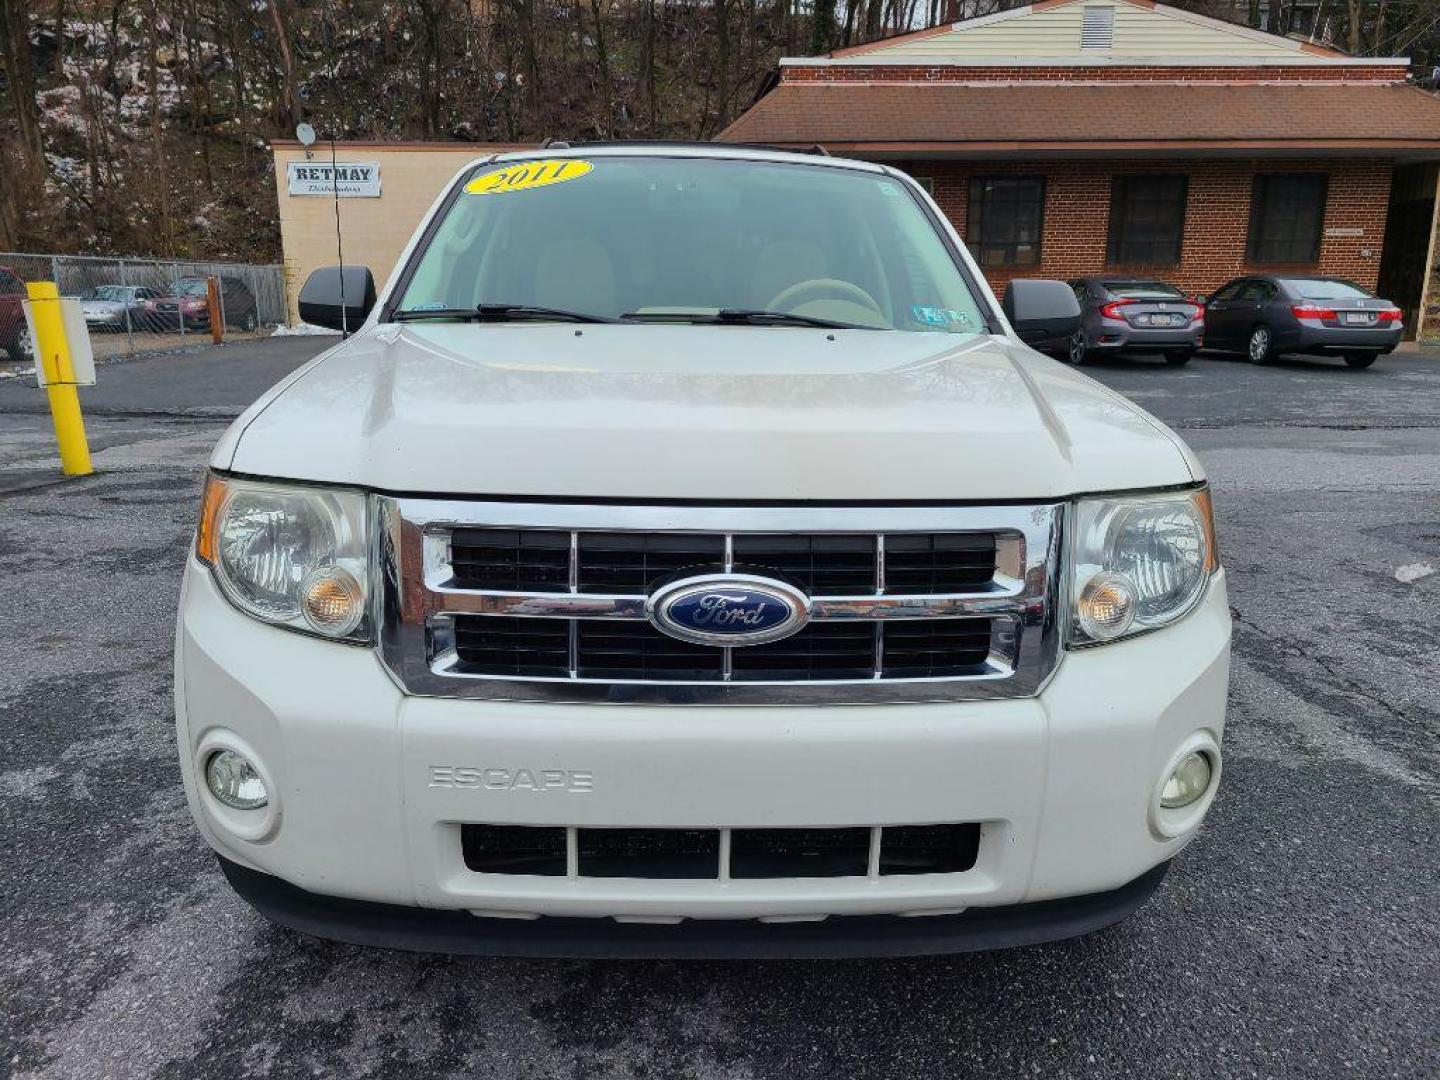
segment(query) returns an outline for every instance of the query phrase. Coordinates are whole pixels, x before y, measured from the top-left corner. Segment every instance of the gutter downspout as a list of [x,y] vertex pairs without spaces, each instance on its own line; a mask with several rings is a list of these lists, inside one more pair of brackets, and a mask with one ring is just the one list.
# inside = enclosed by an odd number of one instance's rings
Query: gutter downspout
[[1430,234],[1422,279],[1422,285],[1417,314],[1415,340],[1417,345],[1423,344],[1428,301],[1434,268],[1437,223],[1440,223],[1440,168],[1437,168],[1435,187],[1432,193],[1434,197]]

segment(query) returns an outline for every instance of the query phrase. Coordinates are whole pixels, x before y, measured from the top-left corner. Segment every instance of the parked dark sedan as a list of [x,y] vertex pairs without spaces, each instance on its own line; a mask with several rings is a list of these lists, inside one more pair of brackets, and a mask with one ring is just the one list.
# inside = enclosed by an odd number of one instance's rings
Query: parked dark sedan
[[1133,279],[1112,277],[1086,277],[1070,282],[1081,308],[1081,326],[1070,339],[1067,359],[1077,365],[1097,356],[1144,352],[1163,354],[1167,363],[1180,366],[1188,361],[1200,344],[1204,327],[1202,306],[1171,284],[1151,279]]
[[1336,278],[1308,277],[1248,276],[1225,284],[1210,297],[1205,308],[1205,346],[1220,351],[1243,352],[1253,364],[1269,363],[1282,353],[1341,355],[1350,367],[1365,368],[1400,344],[1403,327],[1399,308],[1350,281]]

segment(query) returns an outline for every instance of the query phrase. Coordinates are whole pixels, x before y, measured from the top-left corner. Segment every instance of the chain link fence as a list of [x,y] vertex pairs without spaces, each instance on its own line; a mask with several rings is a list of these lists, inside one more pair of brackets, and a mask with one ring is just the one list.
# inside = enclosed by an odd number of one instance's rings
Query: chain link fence
[[[62,296],[81,299],[95,357],[101,358],[206,345],[216,342],[266,336],[288,320],[282,266],[208,262],[8,253],[0,252],[0,352],[0,361],[29,365],[34,357],[21,307],[27,281],[54,281]],[[214,278],[218,318],[212,315],[208,279]]]

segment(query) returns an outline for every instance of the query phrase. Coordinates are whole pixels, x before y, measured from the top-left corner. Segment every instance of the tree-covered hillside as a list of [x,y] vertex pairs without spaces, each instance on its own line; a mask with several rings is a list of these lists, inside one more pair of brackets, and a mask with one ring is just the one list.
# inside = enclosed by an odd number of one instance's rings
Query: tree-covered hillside
[[[0,0],[0,250],[96,252],[268,261],[279,255],[274,187],[266,139],[288,136],[302,119],[339,138],[501,140],[556,138],[709,138],[746,107],[782,55],[805,55],[939,21],[1014,6],[1011,0],[745,0]],[[1364,52],[1407,52],[1423,59],[1440,35],[1440,0],[1327,0],[1320,13],[1325,36]],[[1258,25],[1287,25],[1291,9],[1281,0],[1180,0],[1183,5]]]

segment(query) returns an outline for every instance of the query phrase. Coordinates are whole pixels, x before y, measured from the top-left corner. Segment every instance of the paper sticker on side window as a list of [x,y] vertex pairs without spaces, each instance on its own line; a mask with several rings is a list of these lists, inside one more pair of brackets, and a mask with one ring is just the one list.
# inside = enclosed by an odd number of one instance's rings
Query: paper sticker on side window
[[577,179],[588,174],[594,167],[591,162],[574,159],[548,159],[516,163],[477,177],[467,183],[464,190],[469,194],[484,195],[524,191]]

